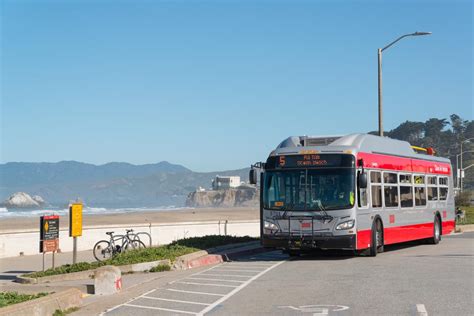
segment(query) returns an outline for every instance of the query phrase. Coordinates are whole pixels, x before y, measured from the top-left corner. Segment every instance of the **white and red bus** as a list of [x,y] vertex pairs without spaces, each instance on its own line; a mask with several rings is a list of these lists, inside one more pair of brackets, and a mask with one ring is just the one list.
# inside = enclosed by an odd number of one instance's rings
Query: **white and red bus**
[[383,251],[385,245],[424,239],[434,244],[439,243],[441,236],[453,232],[455,224],[455,214],[452,169],[449,159],[419,153],[407,142],[366,134],[352,134],[341,137],[289,137],[271,152],[266,162],[254,165],[250,173],[250,181],[256,184],[260,173],[261,197],[260,201],[261,239],[263,246],[283,249],[294,255],[313,249],[343,249],[366,253],[373,256]]

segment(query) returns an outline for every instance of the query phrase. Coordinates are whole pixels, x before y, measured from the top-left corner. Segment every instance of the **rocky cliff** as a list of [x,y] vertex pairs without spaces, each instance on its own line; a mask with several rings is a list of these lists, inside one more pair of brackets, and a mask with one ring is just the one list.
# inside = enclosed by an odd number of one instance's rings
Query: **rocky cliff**
[[244,206],[254,207],[259,205],[259,190],[253,187],[246,187],[242,188],[209,191],[196,191],[189,194],[186,201],[186,206],[191,207],[246,207]]

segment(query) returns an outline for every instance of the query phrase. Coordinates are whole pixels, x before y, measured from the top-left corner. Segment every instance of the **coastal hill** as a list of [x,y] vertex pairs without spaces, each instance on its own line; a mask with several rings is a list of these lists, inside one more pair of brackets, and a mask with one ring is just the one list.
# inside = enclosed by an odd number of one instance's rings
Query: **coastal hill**
[[182,166],[163,161],[155,164],[141,165],[114,162],[103,165],[96,165],[72,161],[63,161],[56,163],[28,163],[16,162],[0,164],[0,202],[17,192],[28,192],[29,194],[41,196],[52,205],[62,206],[77,198],[83,199],[87,205],[106,207],[131,207],[184,206],[188,194],[193,191],[199,186],[210,188],[211,180],[218,174],[223,176],[232,175],[240,176],[244,182],[248,177],[248,168],[226,171],[209,172],[205,173],[194,172]]

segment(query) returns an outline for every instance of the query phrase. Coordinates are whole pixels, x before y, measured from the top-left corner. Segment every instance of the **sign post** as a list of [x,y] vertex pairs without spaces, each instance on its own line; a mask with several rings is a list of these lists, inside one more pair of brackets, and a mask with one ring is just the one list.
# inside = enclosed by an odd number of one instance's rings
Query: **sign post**
[[45,269],[44,258],[46,252],[52,252],[52,266],[54,270],[55,264],[55,253],[59,247],[59,215],[49,215],[47,216],[40,216],[40,252],[43,253],[43,270]]
[[82,213],[83,205],[80,203],[74,203],[70,205],[69,212],[69,236],[73,238],[73,264],[77,263],[77,237],[82,235]]

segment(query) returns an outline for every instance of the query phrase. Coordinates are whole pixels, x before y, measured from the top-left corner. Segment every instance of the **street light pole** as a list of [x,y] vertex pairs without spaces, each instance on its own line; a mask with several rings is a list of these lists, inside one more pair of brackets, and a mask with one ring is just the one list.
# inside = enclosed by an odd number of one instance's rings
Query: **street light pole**
[[383,108],[382,95],[382,52],[390,47],[397,42],[406,37],[411,36],[417,36],[430,35],[432,32],[417,32],[413,33],[407,34],[401,36],[383,48],[378,48],[378,118],[379,136],[383,136],[383,111],[382,113]]
[[379,48],[378,51],[378,122],[379,136],[383,137],[383,119],[382,109],[383,111],[382,104],[382,49]]
[[[460,186],[460,180],[462,167],[462,165],[460,169],[459,158],[461,155],[461,153],[454,156],[456,156],[456,186],[459,190]],[[469,153],[474,153],[474,150],[468,150],[470,151],[466,151],[462,152],[462,154]],[[453,157],[452,155],[451,157]]]
[[468,142],[469,142],[474,139],[474,138],[470,138],[461,142],[461,146],[460,161],[461,168],[460,175],[460,192],[462,192],[463,188],[463,143]]

